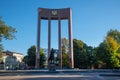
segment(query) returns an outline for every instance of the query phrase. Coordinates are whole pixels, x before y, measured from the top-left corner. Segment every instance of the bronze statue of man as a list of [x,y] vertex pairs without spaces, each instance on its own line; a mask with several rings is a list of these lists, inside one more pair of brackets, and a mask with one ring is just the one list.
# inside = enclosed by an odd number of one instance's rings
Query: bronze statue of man
[[54,63],[54,49],[52,47],[51,51],[49,59],[48,59],[50,63]]

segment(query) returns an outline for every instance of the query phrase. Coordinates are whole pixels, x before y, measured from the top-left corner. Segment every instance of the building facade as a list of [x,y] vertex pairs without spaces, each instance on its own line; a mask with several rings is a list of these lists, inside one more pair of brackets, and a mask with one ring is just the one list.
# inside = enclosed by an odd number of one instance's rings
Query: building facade
[[14,69],[18,69],[22,68],[21,65],[24,65],[23,61],[22,61],[24,57],[24,55],[20,53],[8,51],[6,51],[1,54],[3,54],[2,58],[3,62],[4,63],[0,65],[2,66],[1,69],[7,69],[5,70],[9,69],[14,70]]

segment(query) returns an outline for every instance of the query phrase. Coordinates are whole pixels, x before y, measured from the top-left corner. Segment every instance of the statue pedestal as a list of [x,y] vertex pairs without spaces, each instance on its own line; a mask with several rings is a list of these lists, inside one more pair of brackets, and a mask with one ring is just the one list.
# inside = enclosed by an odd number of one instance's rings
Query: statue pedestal
[[54,66],[57,66],[53,63],[50,63],[49,66],[49,71],[52,72],[56,71],[56,67]]

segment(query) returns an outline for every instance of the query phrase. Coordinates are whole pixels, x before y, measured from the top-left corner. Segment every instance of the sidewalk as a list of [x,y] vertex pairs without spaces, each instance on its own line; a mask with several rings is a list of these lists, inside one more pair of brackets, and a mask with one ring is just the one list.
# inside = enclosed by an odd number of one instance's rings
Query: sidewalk
[[95,70],[83,69],[79,70],[67,69],[58,70],[60,69],[56,70],[55,72],[50,72],[47,70],[0,70],[0,80],[120,80],[120,70]]

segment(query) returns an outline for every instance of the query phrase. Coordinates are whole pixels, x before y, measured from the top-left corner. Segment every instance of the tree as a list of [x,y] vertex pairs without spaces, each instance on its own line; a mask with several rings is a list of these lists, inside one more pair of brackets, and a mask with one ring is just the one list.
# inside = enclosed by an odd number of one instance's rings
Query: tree
[[6,39],[11,40],[15,38],[15,35],[13,34],[17,32],[15,28],[12,27],[5,24],[5,23],[1,18],[0,16],[0,51],[2,51],[3,50],[1,42],[3,39],[4,39],[8,40]]
[[102,62],[102,63],[106,65],[106,68],[112,68],[119,67],[120,66],[120,62],[118,58],[117,57],[117,53],[118,55],[117,51],[119,47],[119,45],[116,40],[112,37],[111,36],[107,36],[105,40],[100,44],[98,48],[97,53],[98,60]]
[[36,55],[35,57],[36,51],[36,47],[35,46],[31,46],[28,50],[27,55],[27,62],[28,66],[35,66],[35,59]]
[[64,67],[68,67],[69,65],[69,59],[68,48],[68,44],[69,44],[67,39],[66,38],[62,38],[62,66]]
[[108,31],[107,36],[109,36],[113,38],[115,39],[113,40],[116,40],[119,45],[120,43],[120,32],[117,30],[112,30],[112,29]]
[[116,30],[112,30],[112,28],[109,32],[108,30],[107,36],[109,36],[113,38],[115,38],[113,39],[117,41],[117,44],[119,44],[119,47],[116,53],[118,54],[116,54],[118,59],[119,59],[119,63],[120,61],[120,31]]
[[68,39],[64,38],[62,38],[62,45],[61,43],[62,49],[62,53],[68,53],[69,47],[68,49],[69,44]]
[[[99,59],[99,55],[102,55],[98,53],[99,47],[96,47],[93,49],[93,54],[94,54],[94,68],[100,68],[99,65],[104,65],[104,64],[101,59]],[[99,55],[98,54],[99,54]]]
[[113,68],[120,67],[120,32],[117,30],[112,30],[112,29],[108,31],[107,36],[106,36],[104,41],[101,43],[100,44],[96,49],[95,52],[96,58],[95,56],[96,60],[98,66],[100,63],[103,67],[104,68]]
[[77,68],[87,68],[88,62],[87,51],[86,53],[87,49],[87,46],[84,42],[80,40],[74,39],[73,42],[73,47],[74,51],[73,49],[74,53],[74,67]]
[[74,39],[73,41],[73,45],[74,59],[74,67],[77,68],[92,68],[92,67],[95,63],[95,53],[94,55],[95,52],[93,47],[91,46],[89,46],[82,41],[80,40]]
[[3,50],[3,47],[1,43],[0,45],[0,52],[4,51]]
[[40,49],[40,67],[43,68],[44,68],[45,55],[43,49]]
[[89,68],[93,68],[95,64],[96,60],[95,62],[95,48],[94,48],[91,46],[86,46],[86,50],[87,62],[87,67]]
[[[28,50],[27,54],[24,58],[24,62],[29,66],[35,67],[33,66],[35,66],[36,52],[36,46],[32,45],[34,46],[31,46]],[[40,49],[40,67],[44,67],[44,64],[45,56],[43,52],[43,49]]]
[[118,66],[120,66],[120,62],[118,58],[117,57],[117,51],[119,47],[119,45],[115,39],[109,36],[107,36],[106,39],[107,49],[109,53],[110,61],[110,63],[106,63],[109,65],[106,65],[110,68],[120,67]]
[[68,53],[63,53],[62,56],[62,66],[66,68],[70,67],[69,66],[69,57]]
[[0,65],[3,61],[3,58],[2,60],[3,55],[4,54],[0,53]]

